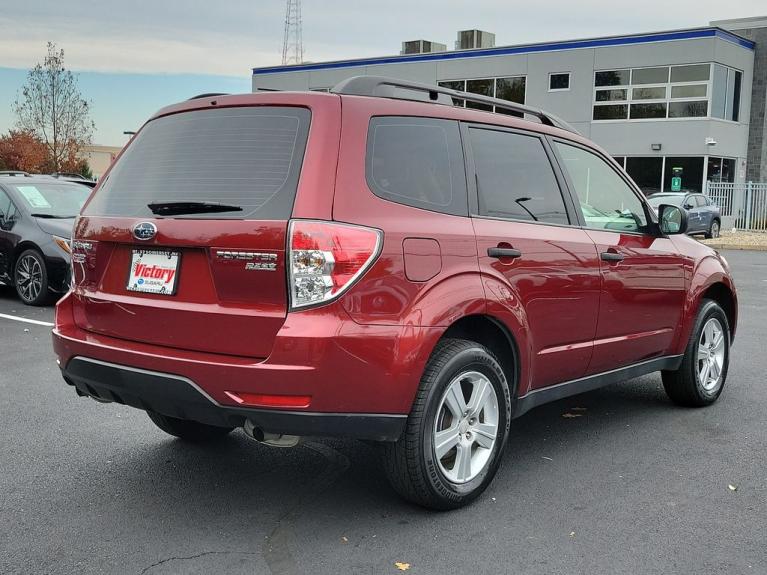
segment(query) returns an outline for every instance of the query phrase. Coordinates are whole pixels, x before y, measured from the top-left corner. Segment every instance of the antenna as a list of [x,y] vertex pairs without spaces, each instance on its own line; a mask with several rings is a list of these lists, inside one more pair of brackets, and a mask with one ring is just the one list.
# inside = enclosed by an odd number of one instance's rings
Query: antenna
[[301,12],[301,0],[286,0],[286,11],[283,48],[282,57],[282,65],[295,64],[303,63],[302,21]]

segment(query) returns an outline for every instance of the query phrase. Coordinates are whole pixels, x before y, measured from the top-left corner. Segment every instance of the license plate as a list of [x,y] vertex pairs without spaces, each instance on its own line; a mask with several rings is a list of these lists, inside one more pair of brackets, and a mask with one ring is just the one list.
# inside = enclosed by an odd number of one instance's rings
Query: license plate
[[180,257],[180,252],[176,251],[144,250],[133,249],[127,290],[146,293],[165,295],[174,295],[176,290]]

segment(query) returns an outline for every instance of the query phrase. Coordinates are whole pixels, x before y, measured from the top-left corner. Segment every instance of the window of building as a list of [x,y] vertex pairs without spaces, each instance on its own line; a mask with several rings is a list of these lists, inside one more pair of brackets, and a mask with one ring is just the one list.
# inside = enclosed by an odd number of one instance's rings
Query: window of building
[[630,70],[614,70],[612,71],[599,71],[595,73],[595,86],[599,87],[608,86],[621,86],[630,84]]
[[626,160],[626,171],[628,174],[646,196],[661,191],[661,187],[663,168],[663,157],[659,156],[651,157],[628,157]]
[[630,107],[630,118],[635,119],[662,118],[666,118],[667,108],[666,103],[643,103],[641,104],[632,104]]
[[596,102],[627,101],[627,89],[607,89],[605,90],[598,90],[595,95]]
[[505,100],[521,104],[525,104],[526,94],[526,77],[521,76],[516,77],[498,78],[495,81],[496,90],[495,97]]
[[614,168],[600,157],[581,148],[559,142],[555,142],[566,169],[575,188],[586,224],[589,228],[605,229],[619,231],[644,231],[647,225],[647,219],[642,202]]
[[[462,80],[441,81],[437,84],[442,87],[497,98],[517,103],[524,104],[526,97],[526,76],[513,76],[508,77]],[[474,103],[457,98],[453,98],[454,106],[465,107],[514,115],[521,115],[515,112],[508,111],[503,108],[480,103]]]
[[714,117],[734,121],[739,120],[741,86],[742,72],[718,64],[714,64],[711,106],[711,116]]
[[708,157],[707,174],[707,180],[713,182],[734,182],[735,180],[736,159],[730,158]]
[[[484,79],[466,80],[466,92],[490,97],[494,97],[495,93],[495,84],[494,79]],[[468,108],[478,109],[488,111],[493,111],[494,107],[489,105],[467,101],[465,106]]]
[[671,69],[671,83],[685,82],[708,81],[710,73],[710,64],[697,64],[695,65],[691,65],[673,66]]
[[570,89],[570,72],[566,73],[553,73],[549,74],[549,91],[565,91]]
[[664,84],[668,83],[669,73],[669,67],[657,67],[655,68],[647,68],[633,69],[631,73],[631,82],[633,85],[652,84]]
[[705,99],[700,101],[695,101],[673,102],[669,104],[668,118],[674,118],[699,117],[707,117],[708,102]]
[[410,117],[376,117],[371,120],[368,132],[366,166],[367,181],[373,193],[384,199],[411,206],[454,215],[467,215],[468,209],[463,152],[458,122],[446,120]]
[[593,120],[618,120],[627,118],[628,110],[628,104],[618,104],[616,105],[609,105],[595,106]]
[[681,177],[681,191],[701,193],[703,186],[703,178],[704,158],[700,156],[696,157],[666,157],[663,184],[663,191],[672,191],[672,177]]
[[550,162],[541,140],[537,137],[490,129],[470,128],[470,141],[476,169],[480,215],[494,217],[558,224],[568,224],[569,220],[566,211],[564,201]]
[[[711,64],[695,64],[693,65],[665,66],[625,70],[597,71],[594,77],[594,94],[593,117],[594,121],[615,120],[635,120],[707,117],[709,110],[709,80],[711,73]],[[735,84],[737,84],[738,100],[740,88],[733,75],[732,101],[735,100]],[[722,103],[721,109],[726,110],[726,103]],[[727,76],[722,83],[726,85],[729,78]]]
[[[450,89],[458,91],[465,91],[466,88],[466,84],[465,80],[459,80],[455,81],[451,81],[439,82],[439,86]],[[463,107],[465,106],[465,100],[456,98],[452,98],[454,106]]]

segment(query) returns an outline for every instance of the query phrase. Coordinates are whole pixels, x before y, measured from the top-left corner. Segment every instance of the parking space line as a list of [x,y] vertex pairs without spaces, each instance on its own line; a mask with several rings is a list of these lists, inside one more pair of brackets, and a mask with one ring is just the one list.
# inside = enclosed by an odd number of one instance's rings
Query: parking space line
[[0,318],[10,319],[11,320],[29,323],[37,325],[52,327],[54,326],[54,323],[24,318],[0,313]]

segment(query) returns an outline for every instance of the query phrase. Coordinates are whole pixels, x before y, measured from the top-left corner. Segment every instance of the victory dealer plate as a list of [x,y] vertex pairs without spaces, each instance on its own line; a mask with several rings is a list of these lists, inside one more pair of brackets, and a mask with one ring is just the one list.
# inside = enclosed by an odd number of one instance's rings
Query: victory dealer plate
[[132,258],[127,287],[129,291],[166,295],[175,295],[180,257],[180,252],[175,251],[142,250],[134,249],[132,253]]

